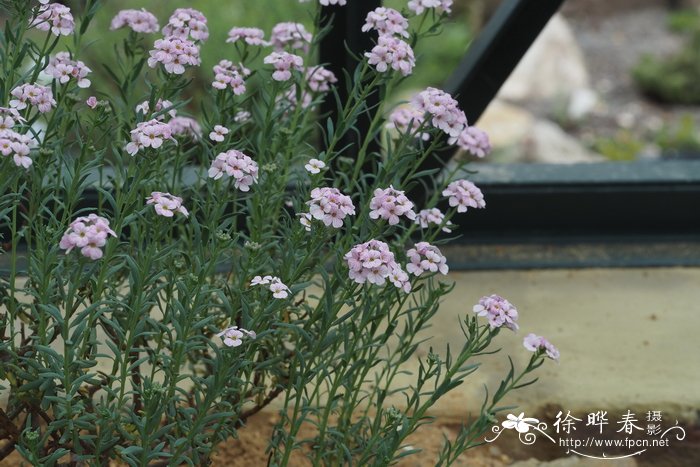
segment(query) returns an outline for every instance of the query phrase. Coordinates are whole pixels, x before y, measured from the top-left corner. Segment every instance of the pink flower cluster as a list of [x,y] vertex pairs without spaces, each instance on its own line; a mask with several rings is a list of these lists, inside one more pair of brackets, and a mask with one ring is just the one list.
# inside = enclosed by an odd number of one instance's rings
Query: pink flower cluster
[[9,101],[10,106],[20,110],[25,109],[29,105],[35,106],[40,113],[45,113],[51,110],[56,104],[51,89],[46,86],[34,84],[23,84],[13,89],[10,94],[15,98]]
[[72,79],[76,79],[78,87],[83,88],[87,88],[91,85],[91,81],[86,77],[92,70],[85,65],[82,61],[78,61],[72,60],[69,52],[60,52],[51,58],[45,72],[57,80],[61,84],[65,84]]
[[451,13],[451,8],[453,4],[453,0],[410,0],[408,3],[408,8],[412,11],[417,14],[421,14],[425,11],[429,9],[435,9],[439,12]]
[[0,130],[4,130],[11,129],[19,122],[24,122],[25,120],[19,113],[16,108],[12,108],[0,107]]
[[243,337],[248,337],[254,339],[257,337],[255,332],[246,330],[242,328],[238,328],[237,326],[232,326],[225,329],[217,334],[217,338],[218,337],[222,338],[224,344],[228,347],[237,347],[241,345],[243,341],[242,340]]
[[473,308],[473,312],[479,316],[486,317],[492,329],[503,327],[516,331],[519,327],[516,322],[518,318],[518,313],[516,308],[509,301],[498,295],[483,296]]
[[367,242],[356,245],[348,252],[343,256],[349,269],[349,275],[350,279],[360,284],[367,282],[378,285],[384,285],[387,279],[397,287],[407,292],[411,291],[411,287],[408,275],[402,270],[400,265],[395,260],[394,254],[390,250],[388,245],[381,241],[373,239]]
[[229,31],[228,36],[227,43],[235,43],[239,41],[242,41],[249,45],[260,46],[264,46],[268,44],[264,39],[264,31],[258,28],[244,27],[234,27]]
[[154,33],[159,31],[159,24],[157,18],[151,13],[144,9],[139,10],[131,9],[126,9],[118,12],[111,22],[110,29],[115,30],[127,27],[137,33]]
[[0,155],[7,157],[12,157],[15,165],[27,169],[32,165],[32,160],[29,156],[31,147],[33,143],[33,139],[26,135],[18,133],[11,128],[15,125],[12,117],[2,117],[3,126],[11,123],[12,126],[0,129]]
[[[444,221],[445,217],[443,213],[437,208],[433,208],[431,209],[424,209],[419,212],[415,222],[418,225],[423,229],[428,228],[430,224],[434,224],[438,226],[442,225]],[[448,221],[442,228],[441,230],[447,233],[453,232],[450,228],[454,226]]]
[[190,8],[177,8],[169,19],[168,23],[164,27],[162,32],[165,37],[176,38],[186,40],[190,38],[194,41],[205,41],[209,38],[209,34],[206,17],[200,11]]
[[476,157],[482,158],[489,154],[491,150],[491,146],[489,138],[485,132],[474,126],[467,126],[454,141],[450,139],[450,143],[454,144],[455,141],[459,147]]
[[321,66],[306,68],[306,81],[310,89],[314,92],[327,92],[331,90],[331,85],[337,82],[337,78],[333,72]]
[[309,207],[309,215],[315,219],[322,221],[325,226],[331,226],[335,228],[341,228],[346,216],[355,214],[355,209],[350,197],[345,195],[336,188],[323,187],[321,188],[314,188],[311,192],[311,200],[306,203]]
[[531,333],[524,338],[523,344],[526,349],[530,351],[535,352],[544,351],[549,358],[553,360],[558,361],[560,357],[560,351],[545,338]]
[[442,193],[443,196],[449,197],[449,205],[452,207],[457,207],[457,211],[461,213],[466,212],[469,207],[477,209],[478,208],[485,208],[486,204],[481,190],[474,184],[468,180],[462,179],[450,183]]
[[176,74],[183,74],[185,70],[185,66],[197,66],[201,63],[199,47],[189,40],[176,37],[168,37],[156,40],[154,44],[154,49],[149,52],[150,56],[148,60],[149,67],[153,68],[157,67],[159,63],[163,64],[166,72]]
[[412,104],[420,111],[430,114],[432,125],[441,130],[452,138],[457,138],[467,126],[467,120],[463,111],[459,109],[457,101],[444,91],[435,88],[429,87],[414,97]]
[[164,217],[173,217],[178,212],[186,217],[190,216],[188,210],[184,207],[182,198],[173,195],[169,193],[159,192],[152,192],[150,197],[147,198],[147,205],[154,205],[154,208],[157,214]]
[[[161,121],[165,119],[167,114],[172,118],[177,116],[177,110],[173,108],[173,104],[170,100],[158,99],[155,106],[154,114],[160,114],[153,118]],[[148,101],[144,101],[137,105],[135,109],[137,113],[140,112],[146,117],[152,117],[150,110],[150,105]],[[169,109],[164,113],[159,113],[164,111],[165,109]]]
[[173,118],[168,122],[173,136],[182,136],[189,137],[197,141],[201,137],[202,133],[201,127],[197,121],[190,117],[178,116]]
[[173,139],[171,126],[156,119],[152,119],[144,122],[138,123],[136,128],[130,132],[131,136],[131,141],[126,145],[125,149],[132,157],[141,150],[145,148],[151,148],[156,149],[160,147],[166,139]]
[[74,20],[70,8],[59,3],[52,3],[47,5],[43,5],[39,8],[37,17],[30,22],[30,27],[35,27],[42,31],[49,31],[56,36],[72,34],[75,26]]
[[268,275],[263,277],[259,276],[254,277],[251,282],[251,286],[262,285],[267,285],[270,291],[273,292],[273,297],[279,299],[284,299],[288,297],[291,290],[282,282],[280,278]]
[[388,122],[386,126],[388,128],[395,129],[403,134],[413,134],[417,137],[427,141],[430,137],[429,133],[424,131],[418,132],[421,127],[424,123],[424,117],[425,113],[412,105],[409,104],[398,107],[389,115]]
[[59,247],[68,253],[74,248],[80,248],[82,255],[93,260],[97,260],[103,256],[102,248],[106,243],[108,235],[116,237],[116,233],[109,227],[109,222],[106,218],[98,216],[94,214],[84,217],[80,217],[74,220],[64,234],[60,242]]
[[264,58],[264,63],[273,65],[275,69],[272,76],[274,80],[281,81],[288,81],[292,76],[291,69],[302,70],[303,66],[303,58],[297,55],[285,52],[273,52]]
[[410,37],[407,30],[409,25],[407,19],[402,16],[400,12],[391,8],[379,7],[368,13],[365,24],[362,27],[362,31],[366,32],[373,29],[377,31],[379,35],[397,35],[405,37]]
[[432,273],[439,272],[444,275],[448,273],[449,269],[446,263],[446,259],[438,248],[426,242],[418,242],[413,249],[408,250],[407,255],[410,262],[406,264],[406,270],[416,276],[419,276],[424,273]]
[[397,38],[390,36],[383,35],[378,37],[378,42],[370,52],[366,52],[365,56],[369,58],[368,64],[375,66],[376,70],[382,73],[392,69],[398,71],[405,76],[410,75],[415,65],[415,59],[413,51],[409,44]]
[[291,22],[282,22],[273,27],[271,34],[270,44],[278,51],[282,50],[288,46],[294,50],[300,49],[304,50],[308,50],[308,47],[312,40],[313,36],[305,28],[303,24]]
[[211,85],[216,89],[223,90],[230,87],[235,95],[240,95],[246,93],[246,88],[244,78],[251,74],[250,70],[242,65],[234,65],[230,60],[221,60],[218,64],[213,67],[215,78]]
[[384,189],[376,189],[370,202],[370,209],[373,210],[369,213],[370,219],[382,219],[387,220],[390,225],[395,225],[399,223],[399,217],[404,216],[411,220],[415,220],[416,214],[413,210],[414,205],[405,195],[404,191],[397,190],[391,187]]
[[257,182],[259,170],[258,164],[248,156],[237,150],[231,150],[218,154],[213,162],[208,172],[210,178],[218,179],[225,175],[234,178],[234,186],[244,192],[249,191],[251,185]]

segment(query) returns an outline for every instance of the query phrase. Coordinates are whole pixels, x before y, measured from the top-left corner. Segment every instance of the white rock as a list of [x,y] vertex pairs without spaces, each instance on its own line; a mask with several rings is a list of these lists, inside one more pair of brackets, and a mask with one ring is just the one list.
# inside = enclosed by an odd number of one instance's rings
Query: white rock
[[533,126],[530,133],[523,142],[522,161],[543,163],[566,164],[593,162],[600,162],[605,160],[603,156],[593,153],[586,148],[575,138],[567,134],[555,123],[545,120],[537,120]]
[[531,98],[551,98],[565,96],[571,96],[575,90],[590,88],[589,77],[582,52],[569,25],[561,15],[557,14],[552,18],[501,89],[499,96],[511,100],[518,101]]
[[588,88],[581,88],[573,91],[570,97],[567,111],[567,115],[570,120],[577,121],[581,120],[588,116],[594,109],[598,101],[598,96],[594,91]]
[[535,117],[531,113],[524,109],[515,105],[506,103],[503,100],[495,99],[488,107],[477,123],[477,126],[488,134],[491,143],[494,148],[501,148],[511,146],[519,143],[530,133],[535,121]]
[[489,156],[489,162],[521,162],[570,163],[593,162],[604,161],[603,157],[588,150],[580,141],[564,132],[558,125],[548,120],[538,119],[524,108],[498,100],[492,102],[476,125],[487,133],[494,149],[493,156]]

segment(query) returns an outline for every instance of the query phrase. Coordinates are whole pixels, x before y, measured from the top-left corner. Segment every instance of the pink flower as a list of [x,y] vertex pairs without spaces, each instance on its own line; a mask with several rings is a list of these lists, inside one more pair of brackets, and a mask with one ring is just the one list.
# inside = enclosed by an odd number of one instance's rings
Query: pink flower
[[189,216],[189,212],[182,204],[182,198],[169,194],[171,193],[156,192],[152,192],[150,197],[147,198],[147,204],[153,205],[157,214],[164,217],[173,217],[176,212],[178,212],[187,217]]
[[389,281],[395,286],[403,291],[408,294],[412,289],[412,285],[411,285],[409,276],[397,263],[391,270],[388,276]]
[[530,333],[524,339],[523,343],[525,348],[530,351],[535,352],[544,351],[549,358],[553,360],[558,361],[560,357],[560,353],[558,349],[549,342],[546,338]]
[[390,8],[380,7],[368,13],[365,23],[362,28],[363,33],[373,29],[378,31],[379,35],[399,35],[405,37],[410,37],[407,30],[409,25],[407,19],[402,16],[397,10]]
[[482,158],[489,154],[491,150],[491,145],[487,134],[483,131],[473,126],[467,126],[456,139],[451,139],[449,143],[453,144],[456,142],[459,147],[476,157]]
[[257,182],[259,169],[257,163],[249,157],[241,152],[236,150],[228,150],[230,151],[218,154],[211,167],[208,172],[209,177],[216,180],[225,175],[234,178],[234,186],[244,192],[249,191],[251,185]]
[[337,79],[334,73],[321,66],[314,66],[316,67],[307,68],[305,75],[306,80],[309,87],[313,92],[327,92],[331,90],[331,85],[337,82]]
[[273,65],[275,69],[272,76],[274,80],[281,81],[288,81],[291,77],[291,69],[302,70],[303,66],[303,60],[300,56],[284,52],[273,52],[264,58],[264,63]]
[[415,59],[413,51],[409,44],[399,39],[392,36],[379,36],[377,44],[370,52],[364,53],[369,59],[368,63],[376,68],[377,71],[383,73],[391,69],[398,71],[404,76],[410,75],[415,64]]
[[322,187],[324,188],[314,188],[311,192],[311,200],[306,203],[309,207],[309,213],[314,219],[322,221],[325,226],[331,226],[335,228],[341,228],[346,216],[355,214],[355,209],[350,197],[343,194],[336,188]]
[[0,107],[0,131],[5,130],[11,129],[19,122],[24,122],[26,121],[15,108],[10,107],[8,108],[4,107]]
[[229,87],[232,89],[235,95],[240,95],[246,92],[246,88],[244,78],[252,73],[242,65],[235,66],[231,61],[225,60],[221,60],[218,65],[214,65],[213,70],[215,74],[215,79],[212,85],[215,89],[223,90]]
[[234,117],[234,121],[238,123],[244,123],[249,121],[251,117],[251,113],[247,111],[243,110],[241,110],[236,113]]
[[289,296],[290,290],[278,277],[268,275],[263,277],[259,276],[255,276],[251,282],[251,286],[263,285],[267,285],[270,291],[273,292],[273,297],[279,299],[284,299]]
[[426,242],[418,242],[413,249],[408,250],[407,255],[410,262],[406,266],[406,270],[416,276],[419,276],[424,273],[432,273],[439,272],[444,275],[448,274],[449,268],[446,263],[446,259],[438,248]]
[[270,42],[273,47],[279,52],[288,46],[293,50],[300,49],[307,50],[313,36],[306,30],[303,24],[290,22],[282,22],[274,26],[272,30]]
[[299,93],[297,91],[294,87],[290,87],[283,93],[277,96],[276,103],[276,109],[282,111],[285,116],[286,116],[300,105],[302,109],[309,109],[313,103],[313,99],[310,93],[304,90]]
[[323,161],[316,159],[310,159],[306,165],[305,164],[305,168],[309,173],[314,174],[319,174],[326,166],[326,165]]
[[389,121],[386,126],[388,128],[394,129],[404,134],[415,134],[414,136],[427,141],[430,137],[429,133],[424,131],[418,132],[424,124],[425,119],[424,118],[425,112],[410,104],[408,104],[397,108],[390,114],[388,119]]
[[[437,208],[430,209],[425,209],[420,211],[415,221],[415,223],[423,229],[428,228],[430,224],[434,224],[438,226],[442,225],[445,217],[443,213]],[[443,226],[441,230],[447,233],[450,233],[453,226],[452,224],[448,222]]]
[[373,210],[369,213],[370,219],[377,219],[381,218],[388,221],[389,225],[395,225],[399,223],[399,217],[404,216],[411,220],[415,220],[416,215],[413,209],[413,204],[405,195],[403,191],[395,190],[392,185],[387,189],[375,189],[373,198],[370,202],[370,209]]
[[144,9],[139,10],[131,9],[126,9],[118,12],[111,22],[110,30],[115,30],[127,27],[137,33],[153,33],[158,32],[159,26],[157,18],[151,13]]
[[397,288],[400,288],[407,292],[410,291],[410,283],[406,274],[396,262],[393,254],[386,243],[374,239],[369,241],[355,246],[343,256],[349,269],[349,278],[357,283],[362,284],[368,282],[372,284],[381,285],[385,284],[387,279],[391,281]]
[[431,116],[431,124],[445,133],[452,138],[457,138],[467,126],[467,120],[463,111],[459,109],[457,101],[444,91],[435,88],[429,87],[415,96],[412,102],[416,109],[422,112],[427,113]]
[[184,74],[186,66],[197,66],[201,63],[199,47],[192,41],[175,37],[165,37],[167,38],[155,40],[154,49],[149,52],[150,56],[148,63],[149,67],[156,68],[159,63],[163,64],[166,72],[174,74]]
[[90,96],[86,101],[86,105],[92,109],[94,109],[97,107],[98,103],[98,102],[95,96]]
[[307,232],[311,232],[311,222],[313,218],[312,217],[310,213],[298,213],[297,216],[299,216],[301,225],[302,225]]
[[151,148],[156,149],[162,146],[164,140],[174,140],[172,136],[172,130],[169,124],[161,122],[156,119],[152,119],[144,122],[138,123],[137,128],[131,131],[131,142],[124,148],[132,157],[139,151],[144,148]]
[[264,31],[258,28],[242,27],[234,27],[229,31],[228,36],[227,43],[235,43],[239,41],[242,41],[249,45],[262,46],[267,45],[267,43],[264,39]]
[[209,34],[206,17],[200,11],[190,8],[178,8],[171,16],[167,24],[163,29],[163,35],[167,38],[176,38],[184,40],[190,38],[194,41],[207,41]]
[[489,296],[485,296],[480,299],[477,305],[473,306],[473,311],[479,316],[486,317],[492,329],[503,327],[516,331],[519,328],[516,322],[518,318],[518,313],[516,308],[507,300],[495,294]]
[[214,141],[217,142],[223,142],[225,139],[225,134],[226,136],[229,132],[228,128],[225,127],[220,125],[215,125],[214,130],[209,134],[209,138]]
[[11,90],[11,95],[16,98],[9,101],[11,107],[21,110],[27,108],[28,105],[36,106],[39,112],[45,113],[51,110],[56,104],[51,89],[45,86],[33,84],[23,84]]
[[93,260],[96,260],[102,257],[103,253],[101,249],[106,243],[108,235],[116,237],[116,233],[109,227],[109,222],[106,218],[98,216],[94,214],[84,217],[80,217],[74,220],[64,234],[60,242],[59,247],[69,253],[74,248],[80,248],[82,255]]
[[222,338],[224,344],[228,347],[237,347],[241,345],[243,337],[248,337],[254,339],[257,337],[255,332],[246,330],[242,328],[238,328],[237,326],[232,326],[225,329],[217,334],[217,338],[218,337]]
[[[155,108],[153,114],[150,111],[150,106],[149,101],[144,101],[137,105],[135,109],[137,113],[141,112],[144,117],[151,117],[162,122],[166,117],[167,114],[171,117],[176,117],[177,113],[177,110],[173,108],[173,103],[168,100],[159,99],[156,103]],[[167,109],[169,109],[164,113],[160,113]],[[153,115],[154,114],[160,114],[154,117]]]
[[451,13],[451,8],[454,0],[410,0],[408,3],[408,8],[412,11],[417,14],[422,14],[425,10],[430,9],[435,9],[440,13],[444,12],[447,13]]
[[189,117],[178,116],[171,119],[168,123],[171,129],[173,136],[181,136],[190,137],[197,141],[201,137],[202,133],[201,127],[197,121]]
[[68,52],[60,52],[51,58],[45,72],[54,78],[61,84],[66,84],[72,79],[76,80],[78,87],[83,88],[90,87],[91,81],[86,77],[92,70],[86,66],[82,61],[74,61]]
[[36,18],[31,21],[29,27],[35,27],[42,31],[49,31],[56,36],[72,34],[75,26],[73,17],[69,7],[58,3],[52,3],[40,7]]
[[[0,155],[7,157],[12,157],[14,163],[17,167],[21,167],[28,169],[32,164],[32,160],[29,156],[31,147],[33,144],[33,140],[30,136],[18,133],[8,128],[0,130]],[[11,117],[3,117],[2,120],[8,124],[15,125]]]
[[442,193],[443,196],[449,197],[449,205],[452,207],[457,207],[457,211],[461,213],[466,212],[469,207],[474,208],[485,208],[486,204],[482,192],[478,187],[468,180],[463,179],[451,182]]

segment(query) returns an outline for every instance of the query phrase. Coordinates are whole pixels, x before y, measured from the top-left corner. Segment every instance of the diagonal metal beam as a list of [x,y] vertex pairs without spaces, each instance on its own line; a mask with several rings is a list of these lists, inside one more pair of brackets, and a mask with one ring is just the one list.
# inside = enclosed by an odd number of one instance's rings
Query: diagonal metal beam
[[565,1],[563,0],[503,0],[499,7],[471,45],[467,53],[445,84],[444,89],[457,98],[471,125],[477,121],[491,101],[495,98],[499,90],[551,18]]

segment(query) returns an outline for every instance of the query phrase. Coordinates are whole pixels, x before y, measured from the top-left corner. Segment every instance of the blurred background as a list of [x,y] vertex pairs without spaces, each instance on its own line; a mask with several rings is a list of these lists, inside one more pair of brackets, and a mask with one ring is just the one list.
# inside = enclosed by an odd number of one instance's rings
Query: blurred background
[[[613,161],[633,161],[700,158],[700,2],[696,0],[567,0],[561,10],[550,22],[478,123],[491,137],[494,148],[490,163],[537,162],[562,164]],[[87,46],[82,57],[94,70],[96,87],[104,89],[99,75],[106,79],[100,66],[110,54],[115,39],[125,35],[124,31],[109,31],[109,22],[119,9],[146,8],[158,17],[162,26],[176,7],[192,7],[200,10],[208,17],[211,37],[202,49],[203,67],[189,72],[195,80],[191,97],[197,102],[197,89],[206,89],[211,79],[211,67],[221,59],[233,57],[233,48],[224,42],[232,26],[256,26],[268,31],[279,21],[296,21],[310,25],[309,4],[276,0],[237,1],[229,0],[124,0],[117,2],[106,2],[85,42]],[[427,39],[416,50],[418,64],[413,75],[401,87],[395,99],[402,99],[427,86],[440,86],[456,66],[472,40],[499,4],[500,0],[455,0],[452,19],[440,36]],[[400,9],[406,2],[402,0],[389,0],[384,4]]]

